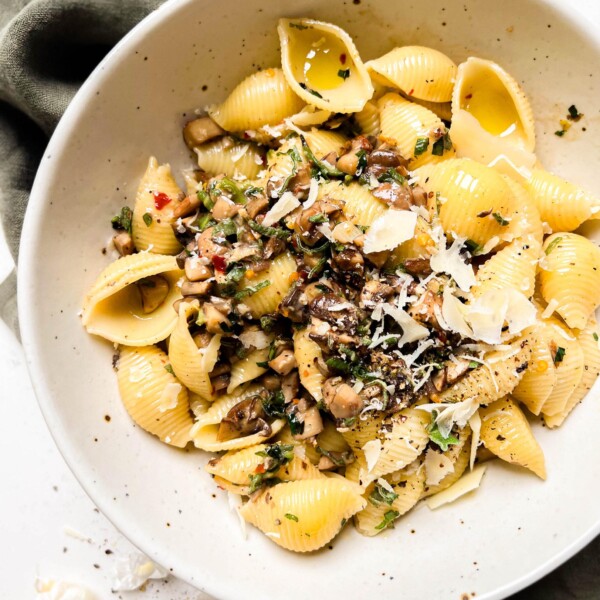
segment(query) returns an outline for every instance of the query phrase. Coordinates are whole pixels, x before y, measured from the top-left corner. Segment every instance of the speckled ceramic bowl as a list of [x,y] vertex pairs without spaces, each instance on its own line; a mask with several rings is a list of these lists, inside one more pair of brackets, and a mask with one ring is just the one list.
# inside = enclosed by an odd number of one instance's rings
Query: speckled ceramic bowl
[[[19,302],[23,341],[42,411],[63,455],[95,503],[136,545],[180,577],[218,597],[297,600],[309,597],[357,600],[370,597],[458,599],[462,597],[499,598],[527,585],[564,561],[600,531],[600,442],[594,432],[600,430],[598,387],[558,432],[535,428],[546,455],[549,477],[545,483],[519,470],[492,464],[479,492],[434,512],[422,505],[376,539],[363,538],[349,527],[327,550],[305,557],[283,551],[255,530],[245,540],[223,494],[203,471],[205,453],[171,449],[134,426],[120,403],[111,364],[112,346],[86,334],[77,317],[82,297],[108,259],[100,251],[110,236],[109,219],[123,204],[132,203],[138,180],[150,153],[180,169],[191,162],[181,138],[181,125],[195,110],[220,99],[253,68],[278,64],[277,17],[308,16],[336,22],[352,34],[364,59],[369,59],[397,45],[415,43],[438,47],[459,62],[472,54],[499,61],[526,87],[537,116],[538,152],[547,166],[599,192],[596,168],[600,161],[600,120],[598,116],[600,46],[590,25],[560,1],[508,0],[351,0],[239,1],[172,0],[143,22],[116,47],[84,85],[60,123],[44,157],[31,198],[21,247]],[[560,118],[574,101],[586,117],[563,138],[553,136]]]

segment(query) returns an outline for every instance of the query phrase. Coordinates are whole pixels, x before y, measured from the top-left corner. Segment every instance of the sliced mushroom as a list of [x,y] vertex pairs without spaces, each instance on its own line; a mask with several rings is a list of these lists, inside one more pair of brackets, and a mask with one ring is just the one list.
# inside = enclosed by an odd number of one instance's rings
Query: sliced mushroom
[[206,303],[203,305],[203,309],[206,319],[206,330],[211,333],[218,334],[228,333],[231,329],[231,323],[228,318],[211,303]]
[[181,292],[183,296],[204,296],[208,295],[211,291],[213,286],[214,281],[185,281],[181,287]]
[[202,202],[196,193],[185,197],[176,207],[173,211],[173,217],[177,219],[191,215],[195,213],[202,204]]
[[381,184],[376,188],[371,191],[372,195],[388,204],[395,209],[402,210],[409,210],[414,203],[412,191],[408,185],[402,185],[396,182],[386,182]]
[[322,432],[324,427],[322,419],[318,408],[314,405],[312,405],[303,412],[303,419],[304,427],[302,433],[294,436],[295,439],[302,440],[315,436]]
[[151,313],[161,306],[168,294],[170,289],[168,281],[163,277],[159,275],[156,275],[140,279],[136,284],[140,292],[142,311],[146,314]]
[[213,272],[211,268],[201,263],[197,257],[189,257],[185,259],[184,267],[186,276],[189,281],[194,282],[207,280],[213,276]]
[[274,392],[282,388],[282,381],[280,377],[272,373],[267,373],[261,377],[259,381],[262,386],[269,392]]
[[323,400],[327,408],[336,419],[348,419],[356,416],[360,413],[364,406],[363,399],[354,391],[352,387],[342,381],[342,377],[334,377],[326,380],[323,386]]
[[199,237],[197,243],[198,250],[201,256],[208,259],[211,259],[215,256],[222,256],[227,253],[227,248],[215,242],[212,236],[214,231],[214,227],[208,227]]
[[412,275],[416,275],[427,276],[432,273],[432,271],[429,258],[409,258],[404,261],[403,266],[406,271]]
[[133,254],[135,247],[131,235],[127,232],[124,231],[117,234],[113,238],[113,243],[115,247],[121,256],[125,256]]
[[372,150],[372,146],[365,136],[359,135],[351,141],[349,149],[343,154],[339,158],[336,165],[339,170],[353,176],[355,175],[359,165],[359,160],[358,151],[370,152]]
[[290,403],[297,395],[299,391],[299,376],[298,371],[293,371],[286,375],[283,379],[281,383],[281,389],[283,393],[285,402]]
[[268,240],[264,248],[263,255],[264,259],[270,260],[274,258],[283,252],[286,248],[286,244],[283,240],[273,237]]
[[239,212],[240,206],[224,196],[220,196],[216,201],[211,211],[214,218],[218,221],[235,216]]
[[364,316],[358,307],[342,298],[332,293],[325,293],[311,300],[309,307],[309,311],[311,315],[329,323],[333,326],[349,334],[354,334],[359,323]]
[[394,288],[390,285],[380,280],[370,280],[365,283],[362,289],[360,296],[360,300],[363,305],[366,306],[379,303],[388,300],[395,292]]
[[258,432],[266,437],[271,434],[271,428],[266,420],[267,416],[264,410],[260,396],[254,396],[243,400],[231,408],[225,417],[221,421],[217,435],[217,440],[222,442]]
[[277,356],[268,363],[271,368],[275,371],[281,375],[287,375],[292,369],[296,368],[297,365],[294,353],[291,349],[283,349]]
[[207,117],[201,117],[188,122],[183,129],[183,136],[187,146],[191,149],[216,137],[223,135],[226,132],[214,122],[211,118],[206,116]]
[[269,206],[269,202],[266,196],[261,194],[255,196],[250,200],[247,203],[244,207],[250,219],[255,219],[257,215],[268,210]]

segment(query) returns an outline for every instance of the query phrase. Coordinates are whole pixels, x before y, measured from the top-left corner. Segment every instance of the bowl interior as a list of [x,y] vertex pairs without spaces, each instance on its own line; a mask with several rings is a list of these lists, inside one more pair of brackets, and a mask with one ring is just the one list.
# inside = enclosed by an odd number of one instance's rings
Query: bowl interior
[[478,493],[433,513],[423,506],[406,516],[394,530],[369,540],[349,529],[324,551],[305,557],[284,552],[254,530],[245,540],[223,494],[201,468],[209,457],[200,451],[174,451],[134,426],[121,405],[111,364],[112,346],[86,334],[77,315],[85,292],[109,259],[101,252],[111,235],[109,220],[123,204],[133,205],[137,183],[151,154],[171,163],[175,172],[193,164],[180,136],[182,123],[207,104],[223,99],[236,83],[258,67],[278,65],[276,22],[279,16],[310,16],[334,22],[350,31],[365,61],[400,45],[417,43],[439,48],[458,62],[473,54],[498,61],[523,84],[531,99],[537,120],[538,154],[544,165],[599,193],[597,178],[589,166],[600,161],[600,122],[595,115],[563,139],[552,135],[570,103],[591,116],[600,88],[591,68],[600,61],[600,51],[585,23],[534,0],[389,2],[370,0],[298,0],[294,3],[176,0],[167,3],[124,40],[87,82],[62,121],[43,159],[29,206],[21,249],[20,274],[20,315],[23,339],[41,407],[61,451],[96,504],[135,544],[179,576],[221,598],[306,598],[305,580],[319,581],[319,597],[363,598],[372,591],[410,598],[459,598],[463,594],[495,599],[528,583],[563,561],[599,529],[600,465],[596,438],[587,434],[600,428],[597,387],[559,432],[534,427],[546,454],[549,476],[545,484],[516,469],[492,464]]

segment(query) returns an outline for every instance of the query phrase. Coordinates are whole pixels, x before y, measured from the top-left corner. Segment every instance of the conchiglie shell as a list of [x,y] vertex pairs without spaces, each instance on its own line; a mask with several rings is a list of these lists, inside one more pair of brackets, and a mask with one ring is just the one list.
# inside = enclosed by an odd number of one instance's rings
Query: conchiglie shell
[[370,137],[376,137],[380,132],[380,127],[379,110],[377,106],[374,102],[370,101],[365,104],[363,109],[355,114],[354,118],[360,130],[361,134]]
[[304,452],[306,457],[310,460],[311,463],[315,465],[319,462],[321,455],[312,444],[303,440],[296,440],[291,432],[291,428],[287,425],[281,429],[275,439],[275,441],[290,445],[296,446],[301,448],[300,452]]
[[227,389],[227,393],[231,393],[238,387],[244,383],[251,381],[256,378],[265,373],[267,369],[258,365],[257,363],[268,361],[269,348],[253,350],[249,355],[235,363],[231,369],[230,378],[230,382]]
[[[281,61],[286,80],[294,92],[307,103],[331,112],[348,113],[360,111],[372,96],[374,91],[369,75],[350,36],[336,25],[310,19],[279,19],[278,29],[281,48]],[[339,75],[339,71],[349,71],[348,75],[345,79]]]
[[192,315],[197,315],[198,309],[198,303],[181,303],[177,325],[171,335],[169,342],[169,359],[175,375],[182,381],[187,388],[205,400],[210,401],[214,400],[212,384],[210,378],[210,372],[214,367],[216,361],[221,335],[213,336],[214,343],[209,345],[209,349],[213,351],[213,360],[207,361],[213,364],[207,365],[203,355],[195,343],[188,329],[188,318]]
[[541,294],[546,302],[556,304],[556,311],[565,321],[570,328],[584,329],[590,315],[600,304],[600,250],[593,242],[582,236],[571,233],[555,233],[545,240],[543,249],[546,254],[540,264],[539,278]]
[[328,543],[342,529],[342,524],[365,506],[366,502],[359,494],[354,484],[339,478],[325,478],[281,483],[267,490],[241,508],[239,512],[246,521],[260,529],[270,539],[283,548],[298,552],[308,552],[316,550]]
[[393,250],[385,264],[385,268],[401,266],[406,259],[419,258],[426,258],[430,257],[436,245],[431,235],[431,226],[423,217],[418,216],[413,238],[402,243]]
[[[396,93],[388,93],[378,101],[380,113],[380,139],[398,147],[402,156],[409,161],[409,168],[414,169],[425,164],[439,162],[454,154],[454,150],[446,150],[441,157],[432,154],[433,143],[436,141],[435,132],[445,132],[445,126],[437,115],[422,106],[408,101]],[[415,148],[417,141],[422,138],[426,138],[430,141],[427,149],[420,156],[415,156]]]
[[[190,430],[193,423],[189,411],[188,392],[165,367],[169,364],[167,355],[154,345],[138,348],[122,347],[118,361],[117,380],[122,401],[127,411],[136,424],[146,431],[158,437],[161,441],[177,447],[184,447],[190,440]],[[169,406],[172,399],[168,386],[179,386],[175,406]]]
[[508,349],[490,352],[484,356],[486,364],[471,370],[455,384],[440,394],[440,402],[457,402],[475,398],[480,404],[488,404],[512,392],[522,377],[531,359],[532,350],[536,343],[537,339],[533,330],[529,329],[511,343]]
[[355,526],[360,534],[371,537],[381,533],[385,528],[376,529],[382,522],[386,512],[393,510],[397,512],[399,517],[405,514],[416,505],[422,494],[425,482],[425,472],[423,468],[417,468],[408,473],[400,473],[396,479],[390,485],[398,496],[390,505],[384,504],[377,506],[368,500],[375,487],[374,483],[370,484],[364,495],[367,502],[366,507],[354,516]]
[[551,416],[562,413],[569,399],[580,384],[584,373],[584,352],[576,338],[558,320],[552,318],[546,322],[542,334],[552,351],[560,347],[565,350],[562,361],[555,364],[555,369],[557,377],[556,383],[552,391],[544,403],[541,409],[544,415]]
[[363,486],[382,476],[401,469],[414,461],[424,450],[429,440],[427,429],[429,422],[429,416],[422,411],[411,408],[407,408],[383,420],[377,419],[370,419],[364,422],[359,418],[353,427],[341,433],[355,453],[364,458],[364,453],[362,449],[367,442],[378,439],[381,443],[381,451],[377,460],[370,471],[360,472],[360,479]]
[[306,330],[299,330],[294,333],[294,354],[296,361],[301,384],[311,395],[317,402],[321,401],[323,397],[322,392],[323,385],[326,378],[318,368],[318,362],[323,361],[322,352],[318,344],[309,338]]
[[459,65],[452,97],[452,107],[454,115],[462,109],[474,117],[485,132],[532,153],[535,147],[535,137],[533,113],[527,97],[515,79],[497,64],[492,61],[471,57]]
[[[269,445],[261,444],[240,450],[228,452],[223,456],[210,460],[206,467],[206,471],[211,474],[217,476],[237,485],[248,485],[250,481],[250,476],[255,474],[258,466],[264,464],[265,458],[257,453],[265,452]],[[317,479],[325,477],[315,466],[295,455],[290,462],[279,469],[273,476],[285,481],[308,479]]]
[[433,102],[422,100],[412,97],[407,97],[407,100],[422,106],[435,114],[443,121],[448,122],[452,120],[451,102]]
[[528,298],[532,296],[535,288],[535,279],[540,248],[538,244],[519,237],[499,251],[490,258],[478,269],[476,277],[477,282],[470,290],[473,297],[478,297],[491,290],[506,289],[516,290],[524,294]]
[[526,184],[528,190],[541,215],[542,220],[548,223],[553,231],[572,231],[576,229],[585,221],[589,219],[598,219],[600,210],[600,200],[585,190],[559,177],[541,169],[533,169],[530,177]]
[[583,352],[584,360],[584,370],[579,384],[575,390],[568,399],[565,406],[561,412],[552,416],[548,416],[544,415],[545,422],[548,427],[553,428],[560,426],[573,409],[584,397],[589,392],[600,373],[600,350],[598,340],[597,325],[594,315],[589,320],[584,330],[582,330],[577,340]]
[[272,431],[270,436],[265,436],[258,433],[222,442],[216,441],[220,422],[235,405],[244,400],[258,394],[263,388],[255,383],[247,386],[238,387],[232,394],[227,394],[218,398],[206,412],[198,418],[191,430],[190,435],[196,447],[208,451],[219,451],[241,449],[265,442],[270,437],[275,436],[284,427],[285,423],[284,419],[279,419],[270,424]]
[[[82,311],[82,323],[89,333],[97,335],[116,343],[133,346],[141,346],[155,343],[167,338],[177,324],[177,314],[171,305],[182,296],[176,282],[183,276],[183,271],[179,270],[174,257],[145,253],[138,253],[120,258],[109,265],[104,269],[84,299]],[[155,275],[160,275],[166,279],[169,285],[169,292],[161,305],[151,313],[145,314],[142,308],[141,297],[135,283],[143,279]]]
[[264,125],[275,125],[298,112],[304,106],[304,102],[294,93],[287,83],[281,69],[269,68],[250,75],[237,85],[222,104],[209,108],[209,116],[226,131],[239,131],[257,129]]
[[503,175],[503,179],[510,189],[515,199],[517,206],[514,226],[514,232],[517,237],[523,237],[528,243],[535,242],[540,251],[544,234],[544,228],[543,223],[539,209],[526,188],[507,175]]
[[532,414],[539,415],[542,407],[556,386],[557,380],[557,374],[549,344],[553,330],[547,321],[540,321],[536,328],[536,342],[533,346],[531,358],[527,368],[521,380],[512,392],[513,397],[525,405]]
[[457,71],[457,66],[452,60],[442,53],[432,48],[419,46],[405,46],[396,48],[379,58],[368,62],[366,66],[374,80],[386,86],[398,88],[408,95],[423,100],[434,102],[450,102]]
[[453,464],[453,471],[449,473],[436,485],[429,485],[425,484],[421,498],[426,498],[446,489],[455,483],[463,474],[468,466],[471,452],[470,435],[470,428],[466,427],[463,431],[458,434],[459,444],[450,446],[443,454],[451,460]]
[[363,226],[370,226],[373,222],[387,211],[388,207],[384,202],[374,197],[366,187],[354,182],[347,185],[337,182],[331,181],[319,186],[318,196],[319,200],[328,197],[344,201],[343,212],[347,219],[356,225]]
[[259,146],[250,142],[237,142],[226,136],[193,148],[197,155],[198,166],[212,176],[224,174],[230,177],[241,176],[251,179],[255,179],[265,163],[264,152]]
[[346,144],[348,138],[340,133],[333,131],[318,129],[314,129],[304,133],[304,137],[308,146],[318,160],[333,152],[337,155],[340,155],[342,147]]
[[241,301],[249,308],[251,313],[254,318],[258,318],[263,315],[270,313],[275,312],[277,308],[289,290],[292,284],[291,276],[296,270],[296,263],[293,257],[287,252],[279,255],[273,260],[269,269],[256,275],[252,280],[244,279],[241,285],[241,289],[251,286],[255,286],[264,281],[270,281],[270,285],[260,290],[254,294]]
[[[428,192],[434,192],[433,197],[429,200],[431,213],[437,210],[435,193],[439,193],[440,206],[439,215],[444,231],[453,232],[457,235],[471,240],[482,246],[491,240],[512,240],[519,225],[517,202],[508,185],[501,175],[489,168],[469,159],[450,159],[432,166],[427,166],[417,171],[419,182]],[[502,225],[493,217],[494,213],[509,221],[508,225]]]
[[304,155],[301,141],[299,137],[294,137],[285,141],[278,150],[271,150],[267,155],[267,159],[268,171],[267,178],[283,183],[294,171],[294,161],[288,153],[291,150],[295,150],[303,163],[295,167],[300,168],[306,164],[308,164]]
[[503,398],[480,410],[482,422],[481,429],[481,439],[485,447],[504,461],[524,467],[530,470],[542,479],[546,479],[546,472],[543,452],[533,435],[531,428],[525,416],[515,401],[510,398]]
[[471,159],[488,166],[492,167],[499,172],[522,180],[529,175],[529,171],[536,164],[537,158],[533,152],[511,142],[505,138],[496,136],[484,129],[473,115],[462,109],[453,110],[450,134],[457,156]]
[[[173,211],[184,194],[172,176],[169,164],[159,165],[155,157],[151,157],[146,170],[139,184],[133,211],[132,226],[132,236],[135,247],[138,251],[148,250],[158,254],[176,254],[181,250],[181,246],[174,234],[172,224],[174,222]],[[165,194],[171,201],[159,210],[155,204],[155,194]],[[150,225],[145,224],[144,217],[148,213],[152,219]]]

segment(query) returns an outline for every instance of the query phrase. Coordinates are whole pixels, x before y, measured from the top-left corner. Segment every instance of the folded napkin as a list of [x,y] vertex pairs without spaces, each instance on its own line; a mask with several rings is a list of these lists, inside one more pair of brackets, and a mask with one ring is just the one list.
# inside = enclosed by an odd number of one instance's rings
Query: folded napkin
[[[39,161],[49,137],[75,92],[97,63],[116,42],[141,19],[161,4],[160,0],[0,0],[0,218],[11,251],[16,261],[21,228],[28,196]],[[567,563],[541,581],[513,597],[518,600],[600,600],[600,537]],[[0,316],[17,331],[15,291],[16,278],[13,274],[0,288]],[[502,571],[502,557],[498,556],[497,569]],[[549,524],[555,516],[548,515]],[[515,535],[515,544],[519,543],[518,535]]]

